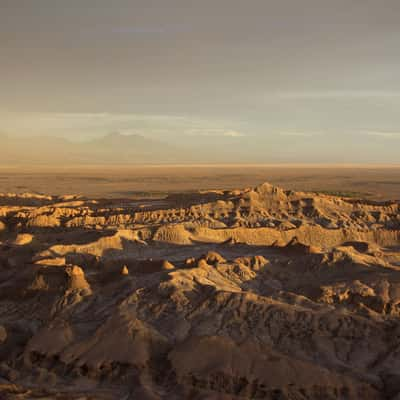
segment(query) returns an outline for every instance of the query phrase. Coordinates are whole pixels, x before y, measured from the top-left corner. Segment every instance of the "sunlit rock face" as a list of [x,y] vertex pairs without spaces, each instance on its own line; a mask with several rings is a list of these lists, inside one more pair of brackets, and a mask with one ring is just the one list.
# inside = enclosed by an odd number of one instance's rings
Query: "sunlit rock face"
[[400,352],[400,212],[398,202],[377,203],[325,195],[287,191],[266,183],[254,188],[173,195],[161,201],[95,200],[74,196],[0,195],[0,398],[11,399],[311,399],[395,399],[400,395]]

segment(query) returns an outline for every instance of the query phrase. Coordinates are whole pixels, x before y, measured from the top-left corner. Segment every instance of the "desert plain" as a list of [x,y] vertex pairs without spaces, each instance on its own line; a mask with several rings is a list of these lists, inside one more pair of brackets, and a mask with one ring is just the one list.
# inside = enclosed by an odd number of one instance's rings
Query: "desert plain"
[[400,399],[400,168],[395,166],[216,166],[185,166],[164,166],[32,168],[1,167],[0,172],[0,358],[0,399],[62,399],[69,400],[126,399],[172,400],[309,399]]
[[264,181],[287,189],[347,195],[353,197],[381,200],[400,199],[400,164],[317,164],[187,164],[173,165],[169,164],[153,165],[67,165],[36,164],[15,166],[0,165],[0,193],[41,193],[61,195],[74,194],[97,198],[141,198],[150,197],[164,198],[166,194],[215,189],[232,189],[255,186]]

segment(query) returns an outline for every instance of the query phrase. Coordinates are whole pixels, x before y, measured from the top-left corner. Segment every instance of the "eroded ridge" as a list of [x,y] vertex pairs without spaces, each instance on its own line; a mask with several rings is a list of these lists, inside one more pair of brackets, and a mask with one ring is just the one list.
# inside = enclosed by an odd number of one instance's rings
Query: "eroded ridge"
[[9,399],[296,399],[400,399],[400,256],[400,215],[398,202],[381,203],[288,191],[265,183],[253,189],[203,192],[170,196],[162,200],[145,201],[89,199],[76,196],[0,195],[0,398]]

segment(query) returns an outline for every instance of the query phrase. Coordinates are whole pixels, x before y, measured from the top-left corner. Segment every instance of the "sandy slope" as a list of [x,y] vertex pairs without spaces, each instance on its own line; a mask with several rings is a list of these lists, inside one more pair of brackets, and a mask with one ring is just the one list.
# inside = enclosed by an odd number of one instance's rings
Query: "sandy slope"
[[141,203],[127,200],[92,200],[83,198],[4,194],[0,199],[0,396],[7,399],[49,398],[74,399],[400,399],[400,250],[400,204],[395,202],[381,203],[289,191],[264,183],[253,189],[208,192],[171,196],[163,201]]

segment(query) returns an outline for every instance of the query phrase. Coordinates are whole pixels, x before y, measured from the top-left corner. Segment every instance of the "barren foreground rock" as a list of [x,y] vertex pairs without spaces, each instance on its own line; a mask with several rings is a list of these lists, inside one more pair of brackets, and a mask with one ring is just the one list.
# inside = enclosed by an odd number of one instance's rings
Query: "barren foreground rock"
[[379,203],[287,191],[265,184],[254,189],[175,195],[161,201],[91,200],[74,196],[60,197],[2,194],[0,200],[0,399],[17,399],[328,399],[400,399],[400,204],[396,202]]

